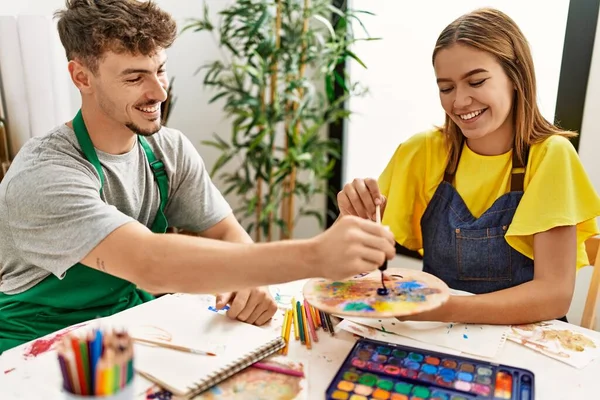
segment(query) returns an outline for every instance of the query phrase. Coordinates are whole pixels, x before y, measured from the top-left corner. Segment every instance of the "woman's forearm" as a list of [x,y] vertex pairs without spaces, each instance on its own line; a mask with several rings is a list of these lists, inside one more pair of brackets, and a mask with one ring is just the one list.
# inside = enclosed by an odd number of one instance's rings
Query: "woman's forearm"
[[522,324],[554,319],[565,316],[570,306],[573,291],[546,281],[534,280],[514,287],[491,293],[469,296],[452,296],[447,304],[444,319],[450,322],[489,324]]

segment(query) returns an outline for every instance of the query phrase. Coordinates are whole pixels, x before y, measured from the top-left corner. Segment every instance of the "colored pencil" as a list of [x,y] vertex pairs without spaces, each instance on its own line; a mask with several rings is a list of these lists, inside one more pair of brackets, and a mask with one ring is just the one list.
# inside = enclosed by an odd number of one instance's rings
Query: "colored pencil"
[[304,372],[269,364],[258,362],[253,364],[252,363],[252,367],[265,370],[283,374],[291,376],[300,377],[304,377]]
[[311,339],[309,331],[308,322],[306,314],[306,310],[304,306],[301,303],[302,326],[303,324],[305,338],[305,342],[308,350],[312,348]]
[[109,347],[105,351],[105,357],[107,364],[105,372],[104,378],[101,382],[103,394],[110,395],[114,393],[114,389],[115,361],[114,349]]
[[330,332],[331,336],[334,336],[334,328],[329,314],[325,313],[324,314],[325,318],[327,322],[328,326],[329,334]]
[[291,302],[292,308],[294,327],[295,340],[299,340],[300,336],[299,335],[299,328],[297,311],[296,306],[296,302],[295,298],[292,298]]
[[92,390],[90,375],[89,352],[88,354],[89,348],[87,340],[80,340],[79,343],[83,372],[83,379],[87,393],[92,394]]
[[320,319],[321,319],[323,329],[327,332],[329,331],[329,328],[327,324],[325,319],[324,312],[319,310],[318,309]]
[[[285,332],[288,320],[288,314],[287,309],[284,315],[284,319],[282,325],[281,332],[281,336],[285,341]],[[284,354],[285,348],[285,347],[280,350],[280,354]],[[286,347],[287,345],[287,340],[286,342]]]
[[308,307],[307,312],[310,315],[313,322],[313,325],[315,329],[315,331],[318,327],[316,323],[316,319],[315,310],[310,305],[306,306],[306,304],[308,304],[305,299],[305,307]]
[[292,310],[287,310],[288,317],[285,332],[285,336],[284,338],[286,342],[286,344],[284,348],[284,355],[287,355],[289,348],[290,335],[293,315],[292,314]]
[[307,301],[305,300],[304,299],[304,304],[307,315],[308,325],[310,333],[312,337],[313,342],[318,342],[318,337],[315,328],[315,326],[313,318],[314,312],[311,312],[311,308]]
[[60,363],[61,372],[64,378],[63,383],[63,388],[68,392],[73,392],[72,384],[71,382],[71,378],[68,371],[67,363],[63,355],[59,354],[58,353],[59,365]]
[[299,334],[301,343],[304,344],[306,343],[303,324],[302,314],[301,309],[301,305],[299,301],[297,301],[296,304],[296,310],[298,326]]
[[134,337],[131,339],[135,342],[144,344],[153,345],[174,350],[179,351],[196,354],[210,356],[215,356],[217,354],[203,350],[173,344],[160,341],[153,340],[141,338]]
[[315,313],[316,320],[317,320],[316,322],[319,327],[322,327],[322,322],[320,316],[320,311],[315,308],[311,306],[313,309]]
[[73,350],[76,367],[77,379],[79,383],[82,396],[88,396],[89,392],[86,382],[86,379],[83,364],[83,360],[79,344],[79,340],[76,336],[72,336],[70,342]]

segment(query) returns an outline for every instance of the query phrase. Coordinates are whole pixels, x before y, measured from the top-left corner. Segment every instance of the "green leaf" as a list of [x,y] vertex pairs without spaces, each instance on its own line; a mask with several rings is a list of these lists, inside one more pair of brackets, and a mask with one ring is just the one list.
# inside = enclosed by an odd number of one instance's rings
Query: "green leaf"
[[324,226],[324,219],[322,213],[315,210],[302,210],[298,213],[302,216],[307,216],[314,217],[318,222],[320,227]]
[[233,158],[234,154],[232,153],[223,153],[217,160],[213,166],[210,174],[211,176],[215,174],[217,172]]
[[346,50],[346,55],[352,58],[353,59],[366,69],[367,69],[367,67],[359,57],[351,51],[350,50]]
[[230,94],[228,91],[224,91],[220,93],[219,93],[211,98],[208,102],[210,104],[214,103],[215,102],[219,99]]
[[327,19],[320,15],[314,15],[313,17],[325,25],[325,26],[328,30],[332,38],[335,38],[336,36],[335,31],[333,27],[329,21]]

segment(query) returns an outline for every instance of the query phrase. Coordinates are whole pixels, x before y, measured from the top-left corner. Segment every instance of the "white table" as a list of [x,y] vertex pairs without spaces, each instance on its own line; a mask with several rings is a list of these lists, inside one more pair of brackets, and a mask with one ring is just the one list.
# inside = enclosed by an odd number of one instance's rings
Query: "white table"
[[[600,398],[600,359],[597,359],[583,369],[577,369],[512,342],[508,341],[494,362],[529,369],[536,375],[536,399],[551,400],[595,399]],[[312,344],[310,351],[298,341],[294,340],[292,335],[288,356],[305,364],[308,372],[308,400],[323,399],[326,389],[356,340],[355,336],[345,331],[337,332],[334,337],[320,330],[318,342]],[[55,354],[47,353],[35,360],[27,362],[28,374],[24,377],[18,375],[17,371],[5,374],[6,370],[14,365],[11,357],[0,356],[0,399],[31,400],[63,400],[64,396],[57,389],[58,370],[54,372],[56,376],[49,376],[43,367],[50,357],[55,364]],[[289,304],[289,298],[299,292],[303,282],[294,282],[273,288],[273,293],[282,306]],[[277,316],[264,329],[280,330],[283,312],[281,309]],[[412,339],[402,337],[401,342],[408,346],[419,347],[420,343]]]

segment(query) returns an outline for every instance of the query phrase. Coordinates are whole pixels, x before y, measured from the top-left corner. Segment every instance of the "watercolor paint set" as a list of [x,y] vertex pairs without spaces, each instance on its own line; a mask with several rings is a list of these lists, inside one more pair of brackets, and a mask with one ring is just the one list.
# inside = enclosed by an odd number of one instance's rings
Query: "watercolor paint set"
[[457,356],[363,338],[356,342],[327,389],[326,396],[328,400],[463,400],[534,400],[535,378],[533,373],[528,370],[465,357]]

